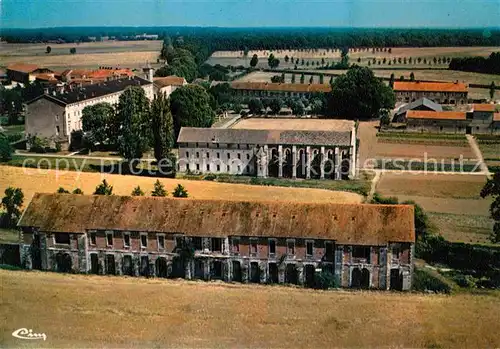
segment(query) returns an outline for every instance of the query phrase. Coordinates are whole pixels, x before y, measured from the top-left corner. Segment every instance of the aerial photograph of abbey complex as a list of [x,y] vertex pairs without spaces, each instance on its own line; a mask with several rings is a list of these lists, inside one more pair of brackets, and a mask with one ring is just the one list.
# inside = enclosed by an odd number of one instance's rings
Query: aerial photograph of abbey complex
[[0,10],[0,348],[500,348],[500,0],[232,0],[218,1],[196,0],[2,0]]

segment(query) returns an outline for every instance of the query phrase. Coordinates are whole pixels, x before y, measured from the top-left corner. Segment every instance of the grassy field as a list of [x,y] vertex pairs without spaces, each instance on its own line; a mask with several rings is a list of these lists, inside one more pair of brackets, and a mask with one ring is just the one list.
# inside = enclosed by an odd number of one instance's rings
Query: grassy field
[[[0,194],[9,186],[22,188],[27,202],[35,192],[54,192],[61,186],[71,191],[77,187],[82,189],[87,194],[93,193],[96,186],[105,178],[114,187],[113,193],[119,195],[130,195],[131,191],[138,185],[146,192],[150,192],[157,178],[108,174],[67,171],[43,170],[6,166],[0,166]],[[175,179],[159,179],[170,193],[178,183],[182,184],[188,191],[191,198],[204,199],[251,200],[274,200],[281,201],[357,203],[362,202],[362,197],[356,193],[338,192],[329,190],[302,188],[292,188],[220,183],[208,181],[199,181]]]
[[428,213],[428,216],[431,222],[434,226],[445,239],[452,242],[459,242],[474,243],[487,244],[491,243],[489,237],[493,230],[494,221],[490,218],[486,216],[478,215],[439,213]]
[[493,222],[489,217],[489,208],[492,202],[491,198],[481,199],[479,193],[486,181],[486,177],[481,175],[420,174],[384,173],[377,185],[376,191],[384,196],[397,196],[400,201],[411,200],[421,205],[429,215],[430,221],[436,228],[440,234],[450,241],[456,241],[478,243],[489,243],[488,238],[493,226]]
[[[77,68],[96,68],[99,66],[106,66],[136,68],[143,66],[148,62],[155,63],[162,45],[162,41],[108,41],[104,42],[73,44],[51,44],[52,51],[49,55],[45,53],[47,44],[16,44],[0,43],[0,66],[5,66],[17,62],[32,63],[54,69],[64,69],[68,67]],[[76,48],[76,54],[70,54],[69,50],[74,47]]]
[[[500,311],[500,292],[491,292],[481,295],[458,294],[450,296],[375,292],[318,291],[278,286],[274,287],[264,286],[118,277],[91,276],[0,270],[2,301],[1,344],[5,347],[31,346],[36,347],[188,347],[196,348],[249,347],[305,348],[318,347],[403,347],[433,348],[456,347],[500,347],[498,315]],[[46,342],[24,342],[11,336],[12,331],[22,326],[47,334]]]

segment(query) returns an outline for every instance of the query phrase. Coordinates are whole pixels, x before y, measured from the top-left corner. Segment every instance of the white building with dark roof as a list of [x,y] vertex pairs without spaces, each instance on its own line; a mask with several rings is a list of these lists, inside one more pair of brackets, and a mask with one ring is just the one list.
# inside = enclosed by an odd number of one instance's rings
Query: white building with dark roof
[[[250,120],[243,120],[228,129],[182,127],[177,140],[179,148],[179,172],[202,173],[223,173],[261,177],[334,179],[338,180],[356,177],[356,131],[354,122],[342,120],[288,120],[277,120],[258,120],[259,126]],[[247,121],[251,121],[245,127]]]
[[153,86],[152,82],[146,80],[135,76],[130,78],[112,80],[75,89],[68,92],[47,94],[42,95],[28,102],[25,123],[25,135],[30,136],[44,137],[54,143],[58,142],[69,146],[72,131],[82,129],[82,112],[85,107],[100,103],[117,104],[120,96],[126,88],[133,86],[139,86],[143,88],[148,99],[152,100],[154,95]]

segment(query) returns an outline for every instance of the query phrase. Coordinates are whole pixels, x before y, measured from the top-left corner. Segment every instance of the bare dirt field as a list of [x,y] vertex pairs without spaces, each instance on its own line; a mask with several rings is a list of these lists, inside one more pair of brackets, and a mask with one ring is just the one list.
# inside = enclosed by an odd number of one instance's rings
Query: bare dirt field
[[[461,294],[450,296],[373,292],[319,291],[278,286],[274,287],[267,286],[197,282],[172,280],[98,276],[0,270],[2,299],[1,316],[1,344],[5,347],[33,346],[56,347],[196,347],[212,348],[239,347],[285,348],[338,347],[500,347],[498,314],[500,310],[500,294],[496,292],[480,295]],[[12,331],[24,326],[47,335],[45,342],[19,340],[11,336]]]
[[303,119],[292,118],[286,119],[249,118],[251,119],[242,119],[230,127],[236,129],[272,130],[293,130],[322,131],[350,131],[354,126],[354,122],[349,120]]
[[[150,192],[157,178],[82,172],[70,171],[40,170],[36,169],[5,166],[0,166],[0,194],[9,186],[22,188],[25,195],[25,203],[29,200],[35,192],[54,192],[61,186],[71,191],[77,187],[82,189],[87,194],[92,194],[104,177],[113,187],[113,193],[119,195],[130,195],[133,188],[139,185],[146,193]],[[188,191],[191,198],[200,199],[254,200],[268,200],[306,202],[323,202],[356,203],[362,202],[362,198],[359,194],[318,189],[290,188],[281,187],[218,183],[209,181],[204,181],[172,179],[159,179],[170,194],[178,183],[182,184]]]
[[459,159],[462,155],[464,160],[474,160],[474,154],[472,150],[469,146],[439,146],[416,144],[401,144],[377,142],[375,158],[385,158],[420,159],[424,159],[426,153],[427,159],[435,158],[439,162],[443,159]]
[[[20,62],[36,64],[54,69],[64,69],[67,67],[79,68],[105,66],[136,68],[144,65],[148,62],[155,63],[157,59],[162,45],[162,41],[108,41],[101,42],[74,44],[14,44],[0,43],[0,66],[6,66],[12,63]],[[45,54],[46,46],[51,46],[52,50],[50,54]],[[70,54],[69,50],[76,47],[76,54]]]
[[387,196],[405,195],[416,196],[426,196],[440,198],[477,199],[481,200],[479,194],[486,181],[486,177],[477,175],[439,174],[433,174],[389,173],[384,173],[377,186],[377,190]]

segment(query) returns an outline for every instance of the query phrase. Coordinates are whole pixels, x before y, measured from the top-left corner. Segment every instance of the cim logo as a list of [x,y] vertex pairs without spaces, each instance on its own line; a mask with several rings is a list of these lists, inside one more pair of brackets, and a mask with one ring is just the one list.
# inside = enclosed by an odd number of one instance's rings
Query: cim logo
[[22,328],[15,330],[12,334],[12,336],[21,339],[35,340],[42,339],[45,341],[47,337],[45,333],[34,333],[31,329]]

